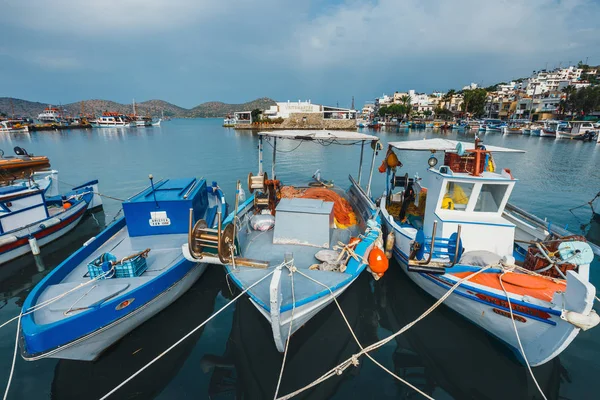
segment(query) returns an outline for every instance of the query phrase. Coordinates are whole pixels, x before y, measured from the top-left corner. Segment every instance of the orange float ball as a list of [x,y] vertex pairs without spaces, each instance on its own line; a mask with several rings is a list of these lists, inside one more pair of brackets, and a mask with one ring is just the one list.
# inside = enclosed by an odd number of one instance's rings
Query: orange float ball
[[370,269],[375,273],[381,277],[385,271],[387,271],[389,264],[389,262],[384,253],[380,248],[374,247],[371,251],[368,258],[369,264]]
[[69,202],[65,202],[63,205],[63,209],[65,209],[65,210],[70,208],[72,206]]

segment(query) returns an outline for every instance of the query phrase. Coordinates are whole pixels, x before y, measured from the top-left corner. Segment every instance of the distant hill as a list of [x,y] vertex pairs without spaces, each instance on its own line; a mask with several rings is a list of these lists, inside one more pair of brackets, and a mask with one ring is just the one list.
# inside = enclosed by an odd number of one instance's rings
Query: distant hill
[[[223,117],[237,111],[249,111],[257,108],[264,110],[275,104],[274,100],[267,98],[261,98],[242,104],[230,104],[219,102],[209,102],[201,104],[191,109],[186,109],[162,100],[152,100],[136,103],[136,110],[138,114],[145,115],[160,116],[163,111],[165,116],[174,117],[189,117],[193,118],[206,117]],[[5,97],[0,97],[0,113],[10,117],[13,113],[17,116],[26,116],[34,118],[46,108],[49,104]],[[98,115],[105,111],[132,113],[132,104],[122,104],[107,100],[92,99],[83,101],[83,113]],[[82,112],[82,102],[77,102],[59,106],[69,115],[75,116]]]
[[272,105],[276,105],[275,101],[269,98],[261,98],[242,104],[228,104],[220,102],[207,102],[195,107],[188,111],[188,116],[193,117],[219,117],[239,111],[250,111],[254,109],[259,109],[263,110],[267,109]]

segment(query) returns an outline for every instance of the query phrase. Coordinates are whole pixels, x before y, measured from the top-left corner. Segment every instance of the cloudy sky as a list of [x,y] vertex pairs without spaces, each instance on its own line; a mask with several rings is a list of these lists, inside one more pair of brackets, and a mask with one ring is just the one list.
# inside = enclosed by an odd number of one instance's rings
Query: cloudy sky
[[108,99],[126,103],[158,98],[189,108],[206,101],[243,102],[265,96],[281,101],[303,99],[332,105],[349,106],[354,94],[357,104],[396,90],[430,91],[461,87],[472,82],[488,84],[528,75],[534,70],[589,59],[589,64],[600,64],[600,0],[293,0],[84,0],[0,0],[0,95],[52,103],[64,103],[93,98]]

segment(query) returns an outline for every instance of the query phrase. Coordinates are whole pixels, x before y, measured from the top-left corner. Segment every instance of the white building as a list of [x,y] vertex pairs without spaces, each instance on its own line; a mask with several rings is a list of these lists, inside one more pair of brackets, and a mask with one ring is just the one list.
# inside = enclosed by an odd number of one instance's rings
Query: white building
[[478,84],[474,83],[470,83],[472,84],[463,87],[462,90],[471,90],[476,89],[478,88]]
[[306,114],[322,114],[324,119],[356,119],[356,110],[313,104],[310,100],[294,102],[288,101],[286,102],[278,102],[273,106],[263,112],[263,116],[267,117],[271,119],[281,118],[285,119],[289,118],[291,114],[301,113]]

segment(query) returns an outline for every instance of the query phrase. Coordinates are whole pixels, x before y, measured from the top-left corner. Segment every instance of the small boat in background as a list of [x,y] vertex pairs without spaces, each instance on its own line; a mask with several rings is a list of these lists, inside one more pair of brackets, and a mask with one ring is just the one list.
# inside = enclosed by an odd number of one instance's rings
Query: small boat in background
[[514,122],[509,123],[509,124],[502,127],[502,133],[505,134],[522,134],[523,125],[520,123]]
[[160,117],[157,121],[151,123],[153,124],[150,125],[154,126],[158,126],[157,127],[161,125],[162,120]]
[[543,137],[547,137],[556,138],[557,134],[558,126],[560,122],[559,121],[547,120],[548,121],[544,121],[544,124],[540,131],[540,136]]
[[230,115],[228,115],[224,118],[223,123],[223,127],[234,127],[236,123],[236,119]]
[[595,128],[594,124],[588,121],[571,121],[568,123],[568,127],[564,127],[562,130],[560,124],[557,133],[557,139],[569,139],[589,141],[593,141],[595,140],[599,130]]
[[96,128],[113,127],[136,127],[136,122],[132,120],[125,115],[115,112],[103,112],[102,116],[91,122],[92,126]]
[[[216,227],[227,208],[223,194],[215,182],[208,188],[205,179],[167,179],[154,183],[150,177],[152,185],[123,203],[124,216],[106,228],[103,232],[87,241],[83,246],[46,276],[30,293],[23,305],[24,312],[47,302],[48,307],[41,307],[22,317],[22,356],[27,360],[54,358],[92,361],[112,344],[176,300],[197,280],[207,267],[207,262],[190,262],[183,257],[181,244],[187,240],[188,227],[201,219],[211,227]],[[89,282],[94,283],[79,291]]]
[[49,165],[49,159],[45,156],[34,156],[33,154],[29,154],[24,148],[17,146],[14,149],[16,156],[5,156],[4,151],[0,149],[0,170],[14,170],[28,168],[40,167]]
[[496,119],[489,119],[491,120],[487,120],[486,127],[486,132],[502,132],[502,128],[506,125],[506,123],[500,120]]
[[47,175],[38,182],[31,180],[6,186],[0,188],[0,233],[0,265],[28,253],[34,249],[49,243],[61,237],[73,229],[79,222],[87,210],[101,206],[102,202],[98,194],[97,181],[88,182],[61,195],[58,194],[58,176],[56,171],[50,171]]
[[0,132],[5,133],[29,133],[29,127],[22,122],[17,120],[4,120],[0,122]]

